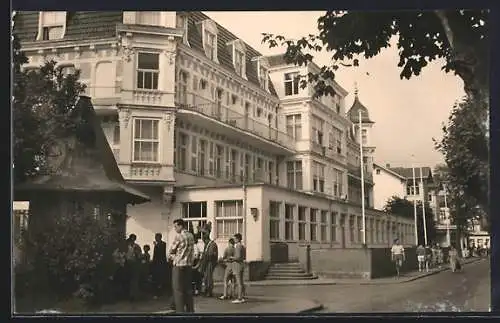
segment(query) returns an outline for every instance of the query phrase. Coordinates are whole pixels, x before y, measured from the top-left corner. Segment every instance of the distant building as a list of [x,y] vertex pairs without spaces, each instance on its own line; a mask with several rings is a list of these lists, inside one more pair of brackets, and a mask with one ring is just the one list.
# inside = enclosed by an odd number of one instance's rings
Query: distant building
[[407,187],[406,183],[407,179],[400,174],[390,169],[390,164],[386,164],[386,166],[382,166],[381,164],[375,163],[373,164],[374,170],[373,176],[374,180],[374,207],[379,210],[383,210],[388,201],[393,197],[396,196],[402,199],[406,198],[407,194]]
[[[286,64],[281,56],[265,57],[236,36],[201,12],[128,11],[124,12],[18,12],[14,28],[30,61],[24,68],[38,68],[46,58],[54,58],[69,74],[76,69],[81,70],[81,80],[87,84],[87,92],[102,120],[102,125],[124,178],[152,197],[150,203],[128,208],[127,231],[136,233],[140,244],[151,243],[156,232],[162,232],[168,241],[173,219],[180,218],[186,220],[190,229],[212,222],[212,236],[222,248],[233,233],[243,233],[248,262],[271,262],[273,247],[286,245],[287,259],[297,259],[297,245],[307,243],[314,247],[358,248],[362,247],[360,136],[364,142],[367,240],[369,246],[386,246],[397,235],[406,245],[413,242],[413,221],[394,217],[373,209],[373,155],[375,148],[369,138],[373,122],[357,96],[351,109],[346,114],[344,101],[348,92],[335,82],[331,82],[337,95],[314,99],[312,85],[301,90],[296,75],[319,70],[315,63],[304,67]],[[362,128],[358,124],[358,111],[362,111]]]

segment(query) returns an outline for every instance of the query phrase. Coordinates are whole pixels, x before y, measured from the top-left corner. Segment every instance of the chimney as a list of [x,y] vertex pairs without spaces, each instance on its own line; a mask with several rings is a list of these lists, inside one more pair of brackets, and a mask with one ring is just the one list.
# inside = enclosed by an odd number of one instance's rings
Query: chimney
[[388,163],[386,163],[386,168],[390,168],[392,166]]

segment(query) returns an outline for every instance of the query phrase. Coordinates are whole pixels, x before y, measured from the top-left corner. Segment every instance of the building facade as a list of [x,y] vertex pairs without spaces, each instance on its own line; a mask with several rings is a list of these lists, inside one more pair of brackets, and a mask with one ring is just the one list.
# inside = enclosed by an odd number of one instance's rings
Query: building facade
[[[300,67],[281,64],[276,57],[264,57],[242,40],[201,12],[18,12],[14,28],[30,61],[24,68],[37,69],[46,59],[54,59],[68,74],[78,69],[96,110],[102,118],[102,125],[124,178],[152,198],[151,203],[128,207],[127,232],[137,234],[139,244],[152,243],[155,232],[161,232],[170,241],[172,221],[177,218],[184,218],[193,230],[207,222],[212,223],[212,236],[222,249],[228,238],[237,231],[243,234],[249,261],[271,261],[272,245],[287,244],[290,259],[296,258],[295,246],[307,243],[314,247],[360,247],[362,242],[359,143],[360,136],[365,141],[366,241],[369,246],[387,246],[396,235],[409,245],[413,242],[413,223],[373,209],[372,157],[374,150],[369,141],[369,133],[373,123],[357,97],[352,108],[345,114],[344,99],[348,93],[334,82],[337,96],[312,99],[312,88],[301,89],[289,73],[303,73]],[[360,108],[362,112],[362,129],[358,127],[357,119]],[[313,63],[307,69],[318,69]]]
[[374,181],[374,208],[379,210],[383,210],[388,201],[393,197],[396,196],[402,199],[406,198],[407,192],[406,178],[400,174],[395,172],[390,169],[390,165],[383,166],[378,163],[374,163],[374,171],[373,175]]

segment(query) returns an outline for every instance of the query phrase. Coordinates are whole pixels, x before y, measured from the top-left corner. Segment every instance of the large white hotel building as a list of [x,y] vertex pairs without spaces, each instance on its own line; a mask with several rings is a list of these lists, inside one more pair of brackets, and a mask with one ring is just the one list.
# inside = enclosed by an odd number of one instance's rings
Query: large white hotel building
[[[312,248],[360,248],[362,243],[361,180],[359,138],[363,139],[366,203],[366,239],[369,247],[387,247],[397,235],[409,246],[414,240],[413,220],[399,218],[374,209],[372,171],[374,147],[369,138],[373,123],[357,96],[352,107],[347,112],[344,101],[347,91],[333,81],[336,95],[314,99],[312,87],[301,89],[295,76],[319,69],[314,63],[304,67],[287,64],[281,56],[265,57],[229,31],[200,12],[17,12],[14,29],[29,60],[25,68],[37,68],[47,59],[54,59],[70,73],[76,69],[81,70],[81,80],[87,84],[87,95],[91,97],[124,178],[151,197],[151,203],[128,207],[127,232],[137,234],[139,244],[152,244],[155,232],[161,232],[169,241],[173,219],[184,218],[193,226],[210,221],[213,227],[212,236],[222,248],[233,233],[243,233],[248,262],[271,262],[277,245],[285,248],[288,260],[296,259],[298,245],[310,244]],[[358,109],[362,111],[362,129],[358,127]]]

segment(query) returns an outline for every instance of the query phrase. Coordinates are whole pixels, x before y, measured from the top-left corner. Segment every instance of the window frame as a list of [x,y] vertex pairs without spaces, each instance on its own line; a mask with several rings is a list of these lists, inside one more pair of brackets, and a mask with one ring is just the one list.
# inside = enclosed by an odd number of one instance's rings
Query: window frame
[[[292,96],[299,95],[300,91],[300,73],[298,72],[290,72],[288,73],[284,73],[284,95],[287,96]],[[291,92],[289,93],[288,94],[287,87],[287,86],[291,86],[290,87]],[[289,77],[289,79],[286,78]]]
[[[160,53],[152,51],[144,51],[142,50],[136,53],[135,76],[135,89],[139,91],[159,91],[160,85]],[[158,70],[150,69],[145,69],[139,68],[139,62],[141,54],[149,54],[156,55],[158,59]],[[139,87],[139,73],[147,73],[151,73],[152,76],[156,75],[156,88],[153,87],[154,81],[154,76],[152,82],[152,88]],[[143,87],[145,82],[145,74],[143,76]]]
[[[232,237],[236,233],[240,233],[243,237],[245,236],[244,227],[244,217],[243,200],[215,200],[214,203],[214,211],[215,233],[215,240],[227,240]],[[236,221],[237,232],[233,232],[229,234],[221,234],[218,228],[218,224],[221,220],[223,229],[226,221]],[[237,215],[233,216],[224,216],[224,203],[235,203]],[[219,216],[219,207],[221,208],[223,216]]]
[[295,221],[294,216],[296,205],[292,204],[289,204],[285,203],[285,220],[284,218],[285,224],[285,235],[284,237],[285,241],[295,241],[294,236],[295,238],[294,231],[294,223]]
[[[303,169],[302,164],[303,166],[302,160],[290,160],[292,161],[287,161],[286,165],[287,179],[287,187],[294,190],[303,190]],[[289,182],[290,178],[294,179],[293,180],[292,183]],[[289,168],[290,165],[292,165],[292,169]],[[298,185],[299,181],[298,181],[300,178],[300,185]],[[298,167],[300,164],[300,168]]]
[[[36,41],[49,41],[60,40],[64,39],[66,31],[67,23],[67,11],[40,11],[38,19],[38,31]],[[61,34],[59,38],[52,38],[54,39],[49,38],[45,39],[45,31],[47,27],[50,35],[50,28],[61,28]],[[52,23],[44,23],[44,15],[48,14],[60,14],[65,16],[58,18],[64,21],[59,21]],[[53,19],[56,20],[58,19]]]
[[[271,200],[270,202],[269,200],[269,237],[270,241],[281,241],[281,220],[280,216],[281,202]],[[273,209],[273,206],[276,206],[276,209]],[[273,229],[277,230],[275,233]],[[276,214],[274,214],[274,211],[276,211]],[[277,236],[274,235],[277,234]]]
[[[182,202],[181,205],[181,218],[187,223],[187,227],[186,230],[190,230],[189,226],[193,227],[193,222],[199,222],[201,228],[203,226],[203,222],[206,224],[208,221],[208,205],[207,201],[190,201],[188,202]],[[189,212],[189,207],[191,204],[195,204],[196,203],[200,203],[200,209],[201,217],[186,217],[184,213],[184,205],[187,205],[188,209],[188,214]],[[203,209],[203,205],[205,206]]]
[[285,119],[286,123],[286,126],[287,134],[291,137],[296,140],[301,140],[302,138],[302,125],[301,116],[302,116],[299,112],[298,114],[294,114],[286,115]]
[[[132,162],[142,164],[159,164],[161,160],[160,151],[161,153],[161,133],[160,128],[161,124],[160,123],[161,119],[157,118],[149,117],[133,117],[132,141]],[[156,143],[157,145],[156,150],[157,148],[156,154],[157,158],[156,160],[148,161],[140,160],[136,158],[135,143],[138,142],[145,142]],[[135,137],[136,133],[137,121],[152,121],[157,123],[157,139],[138,139]]]
[[[298,205],[298,214],[297,220],[298,224],[298,235],[297,240],[301,242],[305,242],[307,237],[306,238],[307,229],[306,231],[307,221],[307,207]],[[301,210],[302,211],[304,212],[302,214]]]

